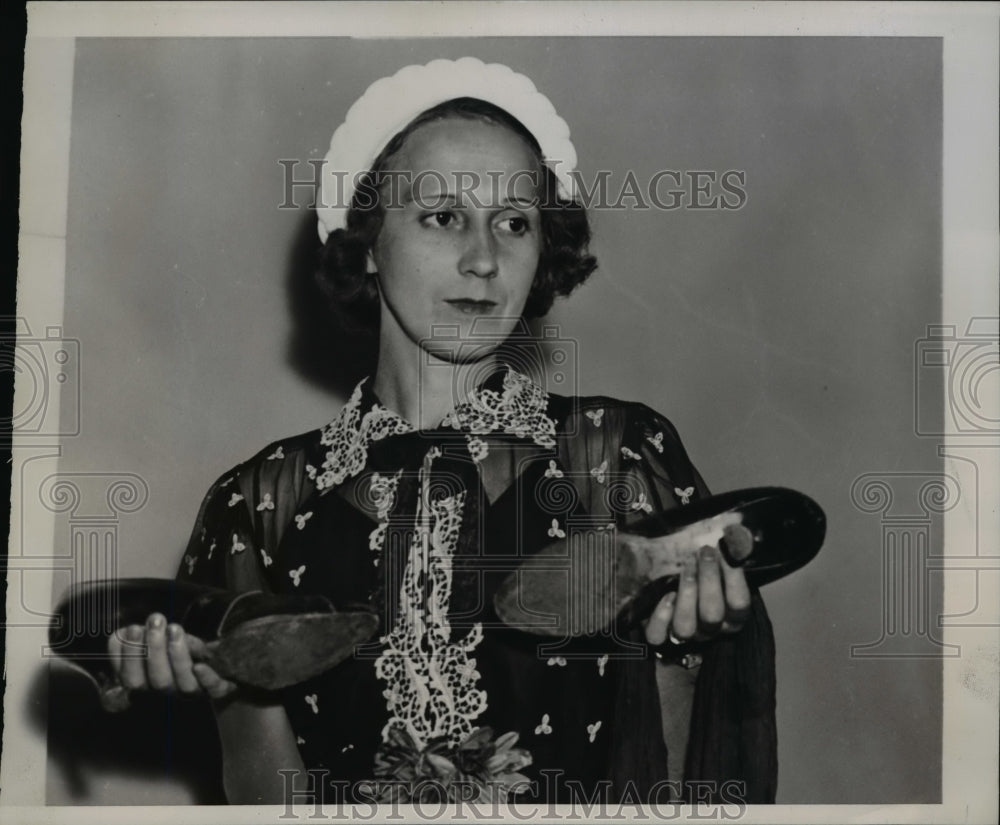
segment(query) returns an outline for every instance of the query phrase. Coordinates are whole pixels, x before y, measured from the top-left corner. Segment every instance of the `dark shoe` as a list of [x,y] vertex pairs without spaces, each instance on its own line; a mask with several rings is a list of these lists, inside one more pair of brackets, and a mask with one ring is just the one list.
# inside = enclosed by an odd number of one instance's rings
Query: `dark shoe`
[[285,595],[256,592],[240,593],[173,580],[140,578],[86,582],[76,586],[58,603],[50,630],[50,649],[84,672],[97,684],[107,710],[127,706],[127,691],[116,685],[107,651],[108,637],[118,629],[133,624],[144,624],[151,613],[159,613],[207,643],[206,662],[224,678],[251,687],[274,691],[316,676],[350,656],[356,645],[370,638],[378,626],[378,617],[370,611],[338,612],[325,597],[312,595]]
[[819,552],[825,536],[825,517],[821,508],[808,496],[783,488],[753,488],[712,496],[652,517],[630,528],[629,534],[645,537],[673,536],[676,541],[653,552],[641,542],[628,542],[613,531],[589,531],[547,547],[527,560],[505,580],[493,598],[497,616],[507,625],[538,635],[565,637],[598,633],[618,619],[633,622],[647,617],[659,599],[676,586],[684,562],[704,545],[718,545],[729,564],[744,567],[749,585],[759,587],[801,568]]

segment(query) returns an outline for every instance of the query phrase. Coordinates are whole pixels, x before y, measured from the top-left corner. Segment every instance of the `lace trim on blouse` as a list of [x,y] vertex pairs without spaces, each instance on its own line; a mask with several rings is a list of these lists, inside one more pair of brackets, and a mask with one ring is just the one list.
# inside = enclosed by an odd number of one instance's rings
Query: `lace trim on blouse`
[[474,435],[480,435],[501,432],[523,438],[529,437],[540,446],[551,448],[555,446],[555,422],[546,415],[547,397],[545,390],[526,376],[509,368],[504,378],[502,393],[481,387],[471,391],[467,400],[461,403],[445,419],[442,425],[465,430]]
[[[384,740],[391,728],[403,728],[421,749],[434,740],[445,739],[456,747],[477,729],[474,723],[487,707],[487,693],[477,687],[480,676],[472,653],[484,638],[481,623],[476,623],[464,637],[453,641],[448,615],[452,583],[452,560],[456,552],[466,493],[431,497],[431,466],[442,450],[432,446],[425,456],[418,480],[421,492],[399,598],[399,615],[393,628],[381,641],[385,646],[375,663],[376,674],[385,684],[384,694],[390,718],[382,733]],[[556,424],[546,413],[548,398],[546,392],[528,377],[508,368],[501,391],[477,388],[443,420],[442,426],[466,431],[470,456],[478,463],[488,455],[488,446],[479,436],[500,432],[532,440],[541,447],[555,447]],[[369,444],[392,435],[413,432],[415,428],[399,415],[376,403],[366,412],[362,412],[362,380],[339,415],[322,430],[320,442],[329,448],[320,470],[306,468],[321,494],[360,474],[367,464]],[[379,522],[368,538],[375,558],[382,549],[399,479],[399,475],[373,475],[370,489]]]
[[316,475],[315,482],[318,490],[325,492],[360,473],[364,468],[367,461],[367,449],[369,444],[395,434],[402,434],[413,431],[414,427],[397,414],[378,404],[362,415],[361,410],[362,387],[367,378],[357,385],[351,397],[337,417],[322,429],[320,443],[331,448],[327,453],[320,472]]
[[421,493],[416,516],[416,525],[402,582],[399,617],[392,631],[382,639],[385,648],[375,663],[376,675],[388,685],[383,692],[391,716],[382,732],[384,740],[392,727],[403,728],[421,750],[431,741],[446,738],[450,745],[457,746],[475,730],[473,722],[487,707],[486,692],[475,687],[480,675],[475,669],[476,660],[469,655],[483,639],[482,623],[476,623],[464,638],[452,642],[448,611],[452,582],[452,561],[457,545],[466,492],[432,499],[430,492],[431,464],[442,452],[436,446],[427,452],[419,478]]

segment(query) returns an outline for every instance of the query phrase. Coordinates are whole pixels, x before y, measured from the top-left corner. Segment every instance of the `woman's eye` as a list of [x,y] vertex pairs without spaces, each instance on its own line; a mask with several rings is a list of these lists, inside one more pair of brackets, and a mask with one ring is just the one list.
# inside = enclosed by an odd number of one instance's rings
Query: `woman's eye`
[[518,235],[523,235],[531,228],[531,224],[527,218],[520,216],[511,216],[503,219],[500,224],[503,229],[511,234]]
[[455,213],[448,211],[437,211],[424,216],[423,221],[425,225],[437,226],[442,228],[450,226],[455,222],[456,218]]

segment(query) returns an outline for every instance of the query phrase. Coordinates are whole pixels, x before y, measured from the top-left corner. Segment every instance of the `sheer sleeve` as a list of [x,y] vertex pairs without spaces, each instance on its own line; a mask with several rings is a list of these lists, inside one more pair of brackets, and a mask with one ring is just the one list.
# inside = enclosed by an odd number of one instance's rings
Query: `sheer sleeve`
[[318,430],[268,445],[255,456],[216,480],[204,498],[178,572],[179,579],[237,591],[260,590],[276,592],[281,590],[284,565],[281,548],[285,532],[298,516],[298,508],[315,489],[315,468],[309,465],[310,460],[319,463],[315,452],[320,449]]
[[564,440],[560,459],[569,471],[585,509],[597,520],[614,521],[618,529],[625,529],[651,514],[684,505],[708,494],[708,488],[691,462],[675,428],[669,420],[644,405],[597,397],[583,399],[568,424],[567,430],[578,435]]
[[178,572],[178,579],[237,591],[268,590],[262,568],[265,561],[254,528],[247,492],[241,482],[243,478],[239,468],[217,479],[204,498]]
[[[741,632],[698,646],[702,662],[697,678],[684,771],[685,798],[724,800],[723,794],[751,803],[774,803],[777,782],[776,691],[773,631],[760,594],[753,589],[751,615]],[[671,421],[644,405],[598,398],[581,400],[577,427],[583,438],[568,439],[563,459],[578,482],[579,494],[591,513],[612,520],[621,531],[654,513],[681,507],[710,494],[707,486],[692,463]],[[657,728],[660,716],[652,670],[631,659],[621,664],[618,710],[622,741],[615,746],[615,781],[620,784],[641,776],[651,783],[667,754]],[[658,733],[644,737],[635,732],[634,719],[646,719],[645,728]],[[632,628],[630,641],[640,642],[643,638],[640,628]]]
[[691,461],[673,424],[666,418],[645,406],[636,404],[632,406],[622,428],[622,439],[618,450],[622,471],[636,492],[636,500],[623,515],[620,525],[626,527],[647,515],[686,505],[710,493],[708,488]]
[[[777,745],[775,710],[776,682],[773,630],[759,591],[752,588],[751,614],[741,632],[722,637],[698,647],[703,661],[697,679],[685,765],[685,797],[690,801],[705,793],[718,801],[722,793],[740,794],[746,803],[774,803],[777,783]],[[623,449],[629,441],[640,458],[633,458],[636,480],[644,486],[654,512],[685,505],[709,494],[707,486],[691,463],[671,422],[642,406],[623,436]]]

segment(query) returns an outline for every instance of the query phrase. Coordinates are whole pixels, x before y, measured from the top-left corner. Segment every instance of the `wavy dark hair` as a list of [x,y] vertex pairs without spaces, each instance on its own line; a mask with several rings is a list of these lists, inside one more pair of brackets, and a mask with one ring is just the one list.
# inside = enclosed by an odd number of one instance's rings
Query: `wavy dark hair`
[[588,249],[591,233],[584,206],[559,196],[556,175],[544,161],[539,142],[520,121],[501,108],[477,98],[463,97],[443,102],[421,113],[391,139],[373,163],[372,168],[360,179],[347,215],[346,228],[331,231],[321,251],[315,279],[342,322],[355,330],[377,330],[379,315],[378,289],[374,279],[366,272],[366,258],[381,230],[384,212],[380,197],[380,176],[414,131],[425,124],[450,118],[478,120],[506,127],[523,139],[537,161],[540,177],[539,209],[542,244],[538,267],[523,313],[525,319],[543,317],[550,309],[556,296],[565,296],[586,280],[598,266]]

